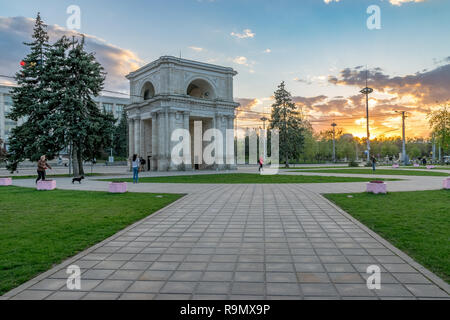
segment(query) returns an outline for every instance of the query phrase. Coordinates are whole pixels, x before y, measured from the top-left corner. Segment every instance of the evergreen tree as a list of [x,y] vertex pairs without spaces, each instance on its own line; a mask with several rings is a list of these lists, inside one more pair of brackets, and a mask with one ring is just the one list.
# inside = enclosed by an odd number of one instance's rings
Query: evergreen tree
[[304,141],[303,132],[304,128],[302,125],[301,117],[294,102],[293,103],[291,95],[285,88],[284,80],[278,87],[278,89],[274,92],[275,102],[272,106],[272,111],[270,123],[270,129],[279,129],[279,146],[280,156],[284,157],[285,166],[289,168],[289,158],[297,157],[301,153]]
[[6,153],[6,148],[4,146],[4,142],[0,137],[0,162],[2,162],[6,160],[7,152]]
[[128,131],[127,114],[125,110],[124,110],[122,114],[122,116],[118,124],[114,129],[113,148],[116,155],[122,157],[127,157],[128,153],[127,147],[128,143]]
[[24,119],[23,124],[13,129],[10,141],[10,152],[8,156],[8,169],[12,171],[16,170],[18,163],[28,158],[33,161],[38,160],[40,156],[44,154],[51,159],[66,147],[70,146],[74,165],[74,175],[78,176],[84,174],[83,165],[83,159],[92,159],[93,155],[104,146],[110,145],[113,125],[115,121],[112,115],[101,113],[92,97],[98,96],[103,87],[105,76],[102,66],[96,61],[94,55],[84,51],[84,36],[80,41],[70,40],[64,36],[50,47],[48,43],[48,37],[43,23],[38,14],[33,35],[34,42],[25,45],[30,46],[31,52],[24,60],[21,71],[15,75],[19,86],[13,90],[13,107],[9,117],[14,120]]
[[[67,38],[60,39],[61,43],[52,50],[59,51],[68,45],[69,49],[63,65],[52,73],[52,92],[56,92],[50,104],[58,106],[58,119],[54,122],[59,124],[57,129],[59,137],[64,137],[65,145],[70,145],[72,153],[74,176],[84,175],[83,160],[90,160],[97,155],[98,150],[111,144],[111,135],[115,120],[112,115],[101,112],[92,97],[98,96],[103,88],[105,74],[102,67],[96,60],[94,54],[84,51],[84,36],[78,42],[73,38],[70,43]],[[56,51],[55,56],[59,56]]]
[[45,74],[45,63],[47,54],[49,49],[48,38],[46,27],[38,13],[33,31],[32,42],[24,44],[30,47],[30,53],[25,57],[21,63],[21,69],[17,72],[15,76],[18,86],[12,89],[12,95],[13,105],[8,117],[16,122],[20,119],[24,120],[23,124],[12,129],[11,136],[9,140],[8,169],[12,171],[16,170],[18,163],[28,158],[32,161],[37,161],[41,155],[46,155],[51,159],[57,154],[59,150],[53,142],[51,126],[48,126],[48,116],[53,111],[49,109],[48,102],[48,93],[45,82],[43,78]]

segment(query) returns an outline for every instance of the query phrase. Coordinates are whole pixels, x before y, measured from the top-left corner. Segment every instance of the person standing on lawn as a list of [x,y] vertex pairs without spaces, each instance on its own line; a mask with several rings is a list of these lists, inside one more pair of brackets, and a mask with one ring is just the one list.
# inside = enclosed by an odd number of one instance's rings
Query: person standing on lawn
[[50,165],[47,162],[46,156],[44,155],[43,154],[40,158],[39,162],[38,160],[38,165],[37,172],[38,176],[36,180],[36,185],[39,180],[45,181],[46,179],[46,173],[45,171],[47,168],[52,169]]
[[133,179],[133,183],[138,183],[138,176],[140,164],[140,160],[138,156],[135,154],[134,153],[132,160]]
[[372,166],[373,171],[375,172],[376,168],[376,159],[372,154],[371,158]]

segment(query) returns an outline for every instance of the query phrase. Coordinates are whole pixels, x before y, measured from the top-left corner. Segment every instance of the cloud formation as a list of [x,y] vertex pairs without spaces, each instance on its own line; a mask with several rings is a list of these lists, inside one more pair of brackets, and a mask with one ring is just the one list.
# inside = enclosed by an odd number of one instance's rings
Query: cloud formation
[[[444,64],[435,66],[435,68],[401,76],[392,76],[379,67],[368,70],[368,86],[375,88],[369,99],[369,112],[371,136],[400,136],[402,124],[401,117],[396,111],[407,111],[407,137],[427,137],[429,133],[429,128],[426,116],[429,111],[450,100],[450,62],[448,58],[438,60]],[[328,76],[328,85],[352,87],[355,94],[344,96],[329,96],[325,94],[313,96],[293,96],[292,99],[311,123],[316,131],[329,130],[331,122],[335,122],[345,131],[362,138],[366,136],[366,100],[364,95],[357,92],[366,85],[366,71],[362,65],[350,68],[345,68],[336,75]],[[237,99],[241,104],[241,110],[238,114],[238,123],[242,126],[257,127],[262,125],[260,118],[261,114],[249,112],[270,112],[268,107],[274,102],[270,99],[248,99]]]
[[248,66],[248,60],[247,58],[243,56],[240,56],[235,58],[234,57],[233,62],[237,64],[242,65]]
[[[446,101],[450,99],[450,92],[449,88],[450,80],[450,63],[437,67],[432,70],[424,70],[411,75],[399,76],[390,76],[384,73],[381,68],[375,68],[367,71],[368,85],[378,91],[384,93],[394,95],[400,98],[407,97],[411,97],[418,103],[428,105],[432,105],[439,101]],[[359,66],[354,68],[346,68],[342,70],[338,76],[329,76],[328,80],[330,84],[341,85],[347,85],[361,87],[365,87],[366,75],[366,71]]]
[[[105,89],[114,91],[129,92],[129,87],[128,80],[123,76],[143,65],[143,61],[133,52],[119,47],[109,43],[102,39],[92,35],[85,34],[85,43],[87,52],[94,52],[98,62],[101,63],[107,73],[105,84]],[[0,17],[0,43],[2,48],[6,48],[8,50],[2,50],[0,69],[0,74],[9,75],[14,75],[19,68],[19,63],[28,53],[29,47],[25,46],[22,42],[30,42],[35,19],[23,17]],[[77,32],[63,28],[57,25],[48,25],[47,29],[51,43],[55,41],[64,35],[70,37],[75,36],[79,39],[79,35]]]
[[400,6],[404,3],[413,2],[417,3],[419,2],[423,2],[426,0],[389,0],[390,3],[394,5]]
[[250,30],[252,29],[244,29],[242,33],[237,33],[233,32],[232,31],[230,35],[240,39],[253,38],[254,38],[255,34],[255,33]]
[[188,48],[196,52],[202,52],[204,49],[200,47],[190,46]]
[[[402,4],[412,2],[417,3],[427,1],[425,0],[389,0],[389,1],[392,5],[401,6]],[[334,2],[338,2],[341,0],[324,0],[324,3],[328,4]]]

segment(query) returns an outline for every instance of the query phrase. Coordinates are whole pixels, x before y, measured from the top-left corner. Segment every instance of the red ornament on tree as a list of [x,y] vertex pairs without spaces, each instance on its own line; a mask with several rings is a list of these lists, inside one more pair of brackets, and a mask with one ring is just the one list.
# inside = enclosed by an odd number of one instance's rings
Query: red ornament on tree
[[21,66],[25,66],[26,63],[22,60],[20,63]]

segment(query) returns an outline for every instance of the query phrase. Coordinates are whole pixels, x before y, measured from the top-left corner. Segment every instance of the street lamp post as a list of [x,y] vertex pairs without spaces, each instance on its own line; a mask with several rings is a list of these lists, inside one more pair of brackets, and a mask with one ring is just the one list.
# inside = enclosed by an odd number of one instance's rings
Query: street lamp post
[[367,78],[366,81],[366,87],[359,92],[366,95],[366,111],[367,131],[367,160],[369,163],[370,159],[370,140],[369,121],[369,104],[368,102],[369,98],[369,94],[373,92],[373,89],[368,87],[367,84]]
[[405,129],[405,125],[406,111],[395,111],[396,113],[400,113],[402,116],[402,161],[405,166],[407,164],[406,154],[406,142]]
[[266,133],[265,122],[270,119],[264,116],[259,119],[262,121],[263,121],[263,130],[264,134],[263,141],[263,156],[264,162],[266,159],[266,155],[267,151],[266,142],[267,142]]

